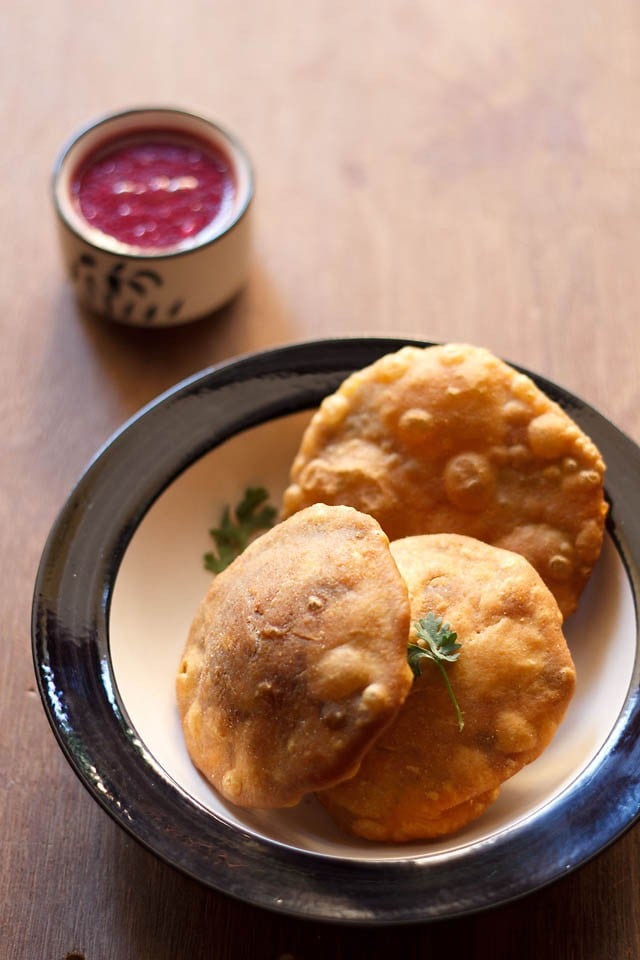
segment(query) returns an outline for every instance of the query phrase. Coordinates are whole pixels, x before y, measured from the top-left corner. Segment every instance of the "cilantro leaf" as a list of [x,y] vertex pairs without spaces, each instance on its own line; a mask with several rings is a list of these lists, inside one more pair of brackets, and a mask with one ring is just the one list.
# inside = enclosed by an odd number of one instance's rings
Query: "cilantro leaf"
[[275,507],[267,503],[270,494],[262,487],[247,487],[242,500],[236,505],[233,515],[228,505],[223,509],[218,526],[210,529],[209,533],[215,544],[215,550],[204,554],[203,561],[205,569],[215,574],[220,573],[238,556],[242,553],[254,534],[270,528],[274,524],[277,512]]
[[435,663],[442,675],[455,711],[460,732],[464,726],[464,719],[447,674],[445,664],[454,662],[458,659],[462,644],[457,642],[457,633],[439,617],[430,612],[415,623],[414,627],[418,641],[408,643],[407,658],[415,679],[422,675],[423,660],[430,660]]

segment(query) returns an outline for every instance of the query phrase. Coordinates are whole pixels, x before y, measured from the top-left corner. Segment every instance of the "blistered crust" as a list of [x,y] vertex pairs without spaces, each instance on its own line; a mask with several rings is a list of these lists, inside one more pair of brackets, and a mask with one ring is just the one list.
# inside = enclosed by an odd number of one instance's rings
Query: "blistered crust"
[[522,553],[533,564],[553,592],[565,616],[573,611],[600,552],[607,509],[603,491],[604,463],[595,445],[566,413],[525,376],[484,349],[461,344],[423,348],[405,347],[350,376],[333,395],[325,399],[310,423],[292,467],[289,486],[283,498],[282,515],[286,517],[314,502],[350,505],[375,517],[391,540],[423,533],[455,532]]
[[390,553],[388,540],[375,520],[351,508],[314,505],[262,535],[214,581],[196,613],[177,676],[177,696],[186,744],[194,763],[225,798],[243,807],[270,808],[295,805],[306,792],[326,787],[355,772],[365,751],[393,718],[411,686],[411,674],[405,658],[410,615],[407,590]]
[[338,823],[354,834],[377,841],[402,841],[433,838],[452,833],[477,818],[497,797],[501,784],[539,756],[551,740],[565,714],[576,684],[574,665],[561,628],[562,617],[555,599],[531,565],[521,556],[463,536],[443,534],[407,538],[391,544],[392,553],[409,589],[412,622],[431,612],[443,618],[457,633],[462,647],[457,661],[447,665],[447,673],[465,720],[461,730],[438,667],[427,661],[395,720],[370,749],[355,777],[317,795]]

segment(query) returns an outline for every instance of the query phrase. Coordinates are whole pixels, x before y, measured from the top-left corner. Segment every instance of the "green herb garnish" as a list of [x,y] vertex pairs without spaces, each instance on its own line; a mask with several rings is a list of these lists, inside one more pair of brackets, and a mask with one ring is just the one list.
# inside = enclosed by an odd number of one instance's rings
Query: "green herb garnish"
[[422,660],[427,659],[433,661],[440,670],[456,713],[459,730],[463,731],[464,719],[447,674],[445,666],[446,662],[455,662],[458,658],[462,645],[457,642],[457,635],[442,619],[429,612],[426,616],[415,623],[414,628],[419,642],[409,642],[407,658],[415,678],[421,676],[422,670]]
[[228,506],[224,507],[218,528],[212,528],[209,533],[215,543],[216,551],[205,553],[203,559],[205,569],[216,574],[225,569],[235,558],[241,554],[255,533],[269,529],[273,525],[277,513],[276,508],[266,502],[269,498],[268,492],[263,487],[248,487],[245,491],[243,498],[236,506],[233,516]]

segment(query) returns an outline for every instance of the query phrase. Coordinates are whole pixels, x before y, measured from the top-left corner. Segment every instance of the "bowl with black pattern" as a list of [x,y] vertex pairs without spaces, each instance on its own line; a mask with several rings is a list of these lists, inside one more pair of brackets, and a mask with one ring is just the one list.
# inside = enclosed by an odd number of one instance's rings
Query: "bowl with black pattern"
[[245,284],[248,272],[250,241],[249,215],[253,193],[253,174],[248,154],[236,138],[213,121],[183,110],[165,107],[144,107],[121,111],[98,119],[76,133],[62,149],[54,165],[52,189],[63,261],[80,305],[91,312],[123,324],[152,327],[178,325],[206,316],[233,298]]

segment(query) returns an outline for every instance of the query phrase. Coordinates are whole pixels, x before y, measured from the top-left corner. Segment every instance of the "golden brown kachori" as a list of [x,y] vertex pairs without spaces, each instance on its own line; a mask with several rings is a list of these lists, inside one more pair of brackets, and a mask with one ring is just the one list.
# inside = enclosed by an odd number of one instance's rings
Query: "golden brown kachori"
[[562,616],[555,599],[536,571],[523,556],[456,534],[414,536],[391,543],[391,551],[408,586],[413,624],[431,612],[451,626],[462,646],[456,661],[447,665],[447,674],[465,720],[461,731],[443,679],[436,665],[427,661],[395,720],[370,748],[355,776],[317,795],[337,822],[352,833],[376,841],[403,841],[432,838],[452,833],[476,818],[496,799],[501,784],[540,755],[551,740],[564,715],[574,690],[575,670],[562,630]]
[[528,378],[485,349],[460,343],[422,348],[406,346],[348,377],[336,392],[324,400],[308,426],[291,470],[290,483],[282,501],[283,518],[312,503],[348,504],[375,517],[392,541],[415,534],[449,532],[463,534],[521,553],[530,560],[554,594],[565,616],[572,612],[601,550],[606,510],[603,486],[604,464],[596,447],[566,412]]
[[395,716],[411,685],[412,675],[405,656],[410,619],[407,588],[390,553],[388,539],[374,519],[351,508],[318,504],[303,510],[259,537],[225,570],[214,579],[193,620],[177,678],[177,696],[186,744],[193,762],[224,797],[243,807],[271,808],[295,805],[305,793],[332,785],[355,772],[366,749]]

